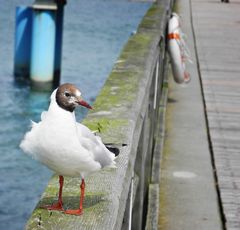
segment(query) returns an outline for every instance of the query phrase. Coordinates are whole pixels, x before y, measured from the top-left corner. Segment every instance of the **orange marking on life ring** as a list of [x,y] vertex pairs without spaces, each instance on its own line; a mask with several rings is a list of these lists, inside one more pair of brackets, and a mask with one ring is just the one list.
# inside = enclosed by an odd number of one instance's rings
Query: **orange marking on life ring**
[[180,40],[180,35],[177,33],[171,33],[167,35],[167,37],[169,40],[173,39]]

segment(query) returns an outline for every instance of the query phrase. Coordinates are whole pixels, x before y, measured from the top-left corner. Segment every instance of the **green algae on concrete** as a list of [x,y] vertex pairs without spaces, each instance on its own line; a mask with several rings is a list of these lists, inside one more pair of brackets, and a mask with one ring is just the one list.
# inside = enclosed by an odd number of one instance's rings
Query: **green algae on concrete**
[[[42,197],[42,198],[37,207],[33,212],[32,217],[28,223],[27,229],[75,229],[76,222],[81,220],[82,216],[78,217],[74,216],[66,216],[63,212],[55,211],[51,211],[41,208],[41,206],[51,204],[57,201],[58,185],[58,176],[54,176],[50,182]],[[104,212],[104,209],[107,210],[105,206],[107,206],[108,202],[108,194],[101,187],[97,186],[89,191],[88,187],[92,187],[95,182],[87,179],[86,182],[86,191],[84,203],[83,205],[84,209],[84,217],[86,221],[81,222],[82,226],[87,229],[92,225],[92,220],[97,221],[101,217]],[[63,195],[63,201],[65,209],[74,209],[78,208],[79,202],[79,190],[80,178],[68,178],[66,177],[64,182]],[[100,177],[103,176],[104,172]]]
[[132,77],[137,74],[136,73],[131,71],[124,71],[119,72],[112,72],[104,87],[101,91],[93,106],[94,110],[89,113],[91,115],[97,112],[102,111],[110,111],[114,110],[114,108],[124,107],[127,103],[131,103],[134,100],[135,96],[134,92],[136,91],[137,87],[137,80]]
[[[137,61],[146,55],[147,52],[149,52],[149,45],[151,44],[154,33],[143,33],[139,34],[136,34],[132,36],[129,40],[120,56],[120,60],[130,60],[132,61],[130,63],[126,62],[124,63],[128,65],[131,64],[138,63]],[[137,67],[140,68],[142,67],[138,65]],[[145,61],[143,60],[142,60],[143,62]]]
[[161,16],[164,12],[163,8],[158,6],[159,5],[154,5],[154,6],[150,8],[148,12],[146,13],[145,18],[141,23],[139,26],[140,29],[151,30],[156,29],[158,32],[160,27],[161,22],[160,20],[156,20],[156,17],[159,17],[160,14]]
[[90,118],[84,121],[83,124],[90,128],[92,131],[96,131],[97,135],[101,135],[103,142],[108,143],[114,143],[115,145],[122,144],[126,144],[127,140],[125,136],[126,131],[124,127],[128,127],[128,120],[126,119],[110,119],[103,117],[100,117],[96,118]]

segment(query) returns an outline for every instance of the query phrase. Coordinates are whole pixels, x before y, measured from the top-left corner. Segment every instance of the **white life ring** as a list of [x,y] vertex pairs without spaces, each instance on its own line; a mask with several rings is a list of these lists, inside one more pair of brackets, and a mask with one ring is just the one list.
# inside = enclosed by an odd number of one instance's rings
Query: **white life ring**
[[184,41],[183,42],[182,34],[180,26],[179,17],[176,13],[172,13],[170,20],[169,18],[168,27],[168,51],[170,56],[173,75],[175,82],[180,84],[183,83],[188,83],[190,80],[190,75],[185,69],[185,62],[188,58],[188,56]]

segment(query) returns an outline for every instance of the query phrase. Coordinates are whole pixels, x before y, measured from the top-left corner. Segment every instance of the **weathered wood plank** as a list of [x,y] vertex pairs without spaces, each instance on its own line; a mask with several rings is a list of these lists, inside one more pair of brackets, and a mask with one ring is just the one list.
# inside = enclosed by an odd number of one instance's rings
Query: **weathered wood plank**
[[[196,35],[200,69],[202,79],[204,96],[206,104],[207,117],[209,126],[209,131],[218,181],[218,185],[223,209],[223,213],[226,219],[226,229],[240,229],[240,201],[239,197],[240,189],[239,183],[240,167],[240,144],[239,140],[240,134],[240,81],[239,79],[240,67],[239,63],[240,55],[239,51],[240,47],[239,43],[235,43],[236,32],[235,27],[239,25],[240,17],[238,13],[239,9],[239,5],[233,2],[231,5],[217,4],[213,2],[205,1],[200,3],[196,0],[191,0],[193,8],[192,8],[194,17],[193,21]],[[211,36],[207,35],[211,32]]]

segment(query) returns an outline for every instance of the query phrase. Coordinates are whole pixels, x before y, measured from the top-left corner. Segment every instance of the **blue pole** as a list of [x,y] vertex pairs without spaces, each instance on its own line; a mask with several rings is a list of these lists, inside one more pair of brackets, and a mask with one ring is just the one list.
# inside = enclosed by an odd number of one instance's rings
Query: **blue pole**
[[24,6],[21,6],[16,8],[16,18],[15,33],[15,37],[14,58],[14,76],[17,77],[25,78],[29,78],[30,69],[31,49],[31,45],[32,23],[32,8]]
[[34,9],[33,14],[33,21],[32,42],[31,63],[30,78],[33,84],[33,85],[40,86],[46,84],[52,83],[54,79],[54,65],[55,47],[56,25],[55,20],[56,12],[55,10],[41,9]]
[[65,1],[59,0],[61,1],[57,1],[57,5],[56,24],[56,39],[55,50],[55,54],[54,73],[54,85],[57,86],[59,85],[61,74],[61,67],[62,53],[62,49],[63,31],[63,26],[64,10],[64,6],[66,3]]

